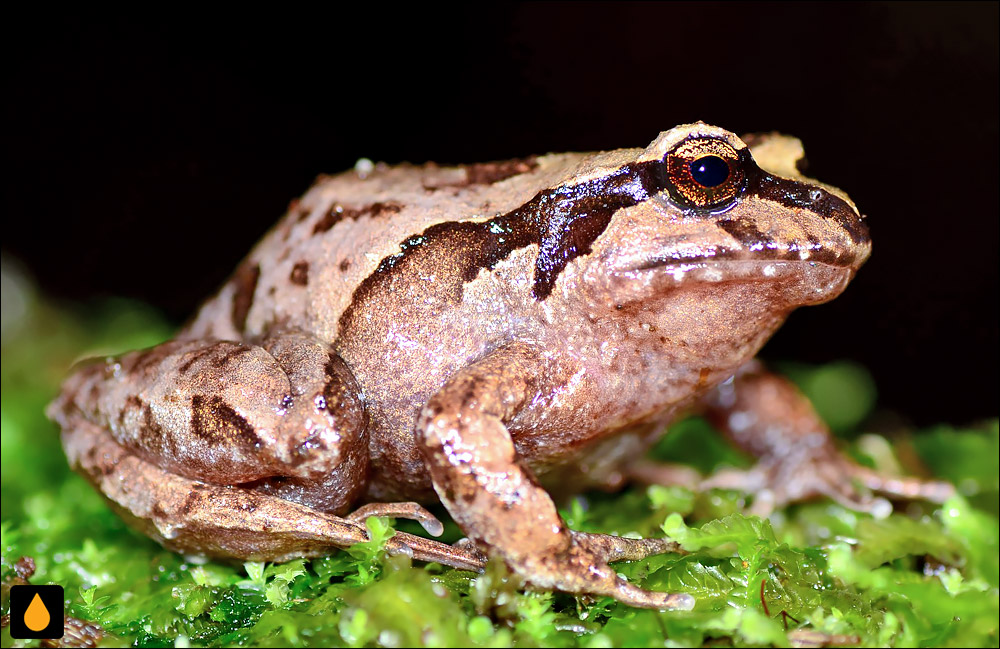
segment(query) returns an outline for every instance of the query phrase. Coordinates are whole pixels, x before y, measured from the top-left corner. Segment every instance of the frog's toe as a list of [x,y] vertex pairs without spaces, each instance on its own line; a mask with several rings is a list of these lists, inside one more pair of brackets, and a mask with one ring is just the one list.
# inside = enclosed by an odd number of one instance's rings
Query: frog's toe
[[925,500],[936,503],[942,503],[955,494],[955,487],[947,482],[935,480],[924,480],[916,477],[887,475],[860,465],[852,465],[852,477],[861,482],[864,486],[873,491],[891,498],[911,500]]
[[623,560],[638,560],[646,557],[670,552],[679,553],[686,553],[676,542],[663,538],[629,538],[604,534],[588,533],[571,531],[574,541],[606,562],[613,562]]
[[468,553],[472,556],[476,556],[481,561],[484,566],[488,560],[488,558],[486,554],[480,550],[476,543],[471,539],[467,537],[463,537],[451,545],[459,551]]
[[486,564],[486,557],[475,548],[453,546],[414,535],[402,532],[396,532],[386,543],[386,551],[392,554],[403,554],[417,560],[437,563],[461,570],[466,570],[474,572],[482,572]]
[[627,605],[639,608],[663,610],[691,610],[695,602],[694,598],[686,593],[670,593],[646,590],[630,583],[618,575],[607,565],[596,562],[587,568],[586,573],[569,570],[558,573],[537,572],[528,578],[530,585],[545,589],[555,589],[568,592],[611,597]]
[[346,519],[364,526],[364,521],[370,516],[377,516],[393,518],[404,518],[418,522],[428,534],[435,537],[440,536],[444,530],[443,523],[432,514],[416,502],[399,502],[397,503],[371,503],[364,505],[348,515]]
[[645,590],[631,585],[625,582],[613,596],[623,603],[633,607],[663,610],[680,610],[685,611],[694,609],[695,598],[686,593],[669,593]]

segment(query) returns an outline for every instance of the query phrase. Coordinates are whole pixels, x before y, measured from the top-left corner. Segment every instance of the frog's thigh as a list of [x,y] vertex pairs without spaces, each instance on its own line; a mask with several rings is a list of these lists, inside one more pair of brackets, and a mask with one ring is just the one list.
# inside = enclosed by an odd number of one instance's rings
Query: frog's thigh
[[634,586],[619,577],[596,552],[576,540],[560,518],[551,499],[518,458],[506,424],[537,392],[536,380],[545,370],[537,354],[527,345],[513,344],[458,372],[428,403],[418,421],[417,438],[439,497],[460,526],[471,538],[498,551],[513,569],[537,587],[612,596],[630,605],[657,608],[690,607],[693,602],[689,596],[650,592]]
[[225,485],[251,483],[260,490],[328,511],[345,511],[364,487],[367,468],[366,415],[355,380],[342,360],[314,338],[300,333],[285,333],[269,337],[258,345],[227,341],[174,341],[83,369],[69,379],[51,414],[65,427],[72,426],[79,417],[107,431],[118,443],[154,465],[191,479]]
[[774,507],[816,496],[827,496],[852,509],[876,513],[887,512],[888,502],[873,497],[868,490],[895,498],[941,501],[952,493],[952,487],[945,483],[914,478],[886,476],[855,463],[837,451],[828,430],[808,401],[787,379],[765,371],[759,363],[752,362],[740,370],[733,379],[721,385],[708,395],[705,402],[705,415],[741,448],[761,459],[757,466],[748,471],[725,471],[710,478],[703,486],[737,488],[757,493],[754,510],[765,515]]
[[[99,426],[78,419],[73,426],[63,428],[63,442],[69,462],[102,492],[117,511],[134,526],[172,550],[215,557],[262,561],[283,561],[298,557],[324,556],[336,548],[343,548],[369,539],[363,523],[347,520],[279,498],[244,488],[209,484],[182,477],[143,460],[116,443]],[[420,560],[436,562],[468,570],[479,570],[483,559],[476,553],[404,533],[396,533],[386,544],[387,552],[408,554]]]

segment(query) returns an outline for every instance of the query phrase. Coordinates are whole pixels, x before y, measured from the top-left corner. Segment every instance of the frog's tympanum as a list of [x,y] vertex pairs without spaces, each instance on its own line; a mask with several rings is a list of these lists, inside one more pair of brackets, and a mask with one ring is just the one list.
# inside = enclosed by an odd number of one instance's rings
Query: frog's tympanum
[[631,539],[570,531],[558,514],[552,496],[594,487],[613,488],[631,479],[671,482],[692,472],[643,460],[644,453],[679,414],[699,410],[760,462],[752,469],[699,479],[697,487],[728,486],[754,492],[757,513],[804,497],[827,496],[860,511],[889,506],[882,497],[942,499],[947,485],[881,476],[839,455],[821,421],[795,389],[751,360],[793,308],[828,301],[840,293],[871,252],[865,219],[842,191],[800,175],[801,145],[793,138],[775,135],[740,137],[699,122],[663,132],[645,149],[562,154],[456,167],[359,164],[355,170],[318,180],[172,342],[82,367],[70,377],[48,412],[61,426],[66,455],[125,518],[169,549],[217,557],[276,561],[321,555],[367,539],[366,515],[413,517],[435,536],[442,524],[417,503],[441,502],[469,538],[453,546],[398,532],[387,549],[465,569],[481,569],[488,549],[535,587],[611,596],[634,606],[683,609],[694,605],[689,594],[649,592],[625,581],[607,563],[674,549],[664,539]]

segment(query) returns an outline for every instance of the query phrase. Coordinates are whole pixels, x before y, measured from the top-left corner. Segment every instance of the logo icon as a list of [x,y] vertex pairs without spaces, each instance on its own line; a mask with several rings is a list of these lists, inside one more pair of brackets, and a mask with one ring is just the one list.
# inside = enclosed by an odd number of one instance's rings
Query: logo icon
[[33,585],[13,585],[10,590],[10,636],[15,639],[58,639],[64,635],[64,590],[62,586],[54,585],[37,586]]

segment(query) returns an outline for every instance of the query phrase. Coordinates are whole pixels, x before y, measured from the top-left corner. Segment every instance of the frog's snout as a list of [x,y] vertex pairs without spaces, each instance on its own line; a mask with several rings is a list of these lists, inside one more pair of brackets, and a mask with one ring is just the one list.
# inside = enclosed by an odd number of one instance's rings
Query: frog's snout
[[[871,241],[866,218],[841,190],[820,183],[780,177],[761,170],[750,178],[748,194],[755,218],[761,218],[769,227],[763,228],[764,247],[770,249],[776,258],[816,261],[834,266],[857,269],[867,260],[871,251]],[[745,246],[753,242],[741,241]]]

